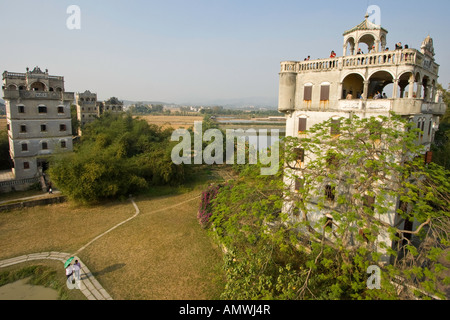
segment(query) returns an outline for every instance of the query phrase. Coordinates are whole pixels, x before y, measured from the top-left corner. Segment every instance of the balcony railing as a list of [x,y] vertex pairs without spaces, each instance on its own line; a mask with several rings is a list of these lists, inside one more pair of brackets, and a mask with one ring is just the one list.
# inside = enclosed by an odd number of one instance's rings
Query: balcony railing
[[46,91],[39,91],[21,90],[17,90],[3,89],[3,98],[8,99],[16,99],[20,98],[29,99],[46,99],[55,100],[74,101],[74,92],[68,92]]
[[432,61],[425,58],[423,54],[415,49],[405,49],[403,50],[398,50],[373,53],[332,58],[304,61],[286,61],[281,63],[281,72],[295,72],[326,71],[338,70],[356,68],[371,66],[375,67],[384,66],[414,65],[419,66],[432,72],[437,74],[438,70],[438,65]]

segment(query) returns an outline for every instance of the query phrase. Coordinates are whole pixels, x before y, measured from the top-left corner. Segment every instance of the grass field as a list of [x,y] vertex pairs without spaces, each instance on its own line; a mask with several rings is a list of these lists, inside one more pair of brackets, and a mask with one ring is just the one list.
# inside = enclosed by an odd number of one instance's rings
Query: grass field
[[[78,255],[97,279],[114,299],[136,300],[141,299],[151,300],[180,299],[206,300],[218,298],[223,288],[221,267],[222,261],[222,252],[201,227],[196,218],[200,194],[205,184],[199,184],[183,188],[154,190],[152,194],[137,196],[135,200],[141,213],[135,218],[102,237],[82,251]],[[0,260],[27,254],[48,251],[75,252],[91,240],[120,222],[134,215],[135,210],[130,200],[115,202],[89,207],[76,207],[68,203],[12,211],[0,213],[0,242],[2,246],[0,253]]]
[[183,128],[186,129],[194,125],[194,121],[202,121],[204,116],[182,116],[150,115],[137,116],[145,120],[150,124],[154,124],[166,128],[171,127],[175,129]]

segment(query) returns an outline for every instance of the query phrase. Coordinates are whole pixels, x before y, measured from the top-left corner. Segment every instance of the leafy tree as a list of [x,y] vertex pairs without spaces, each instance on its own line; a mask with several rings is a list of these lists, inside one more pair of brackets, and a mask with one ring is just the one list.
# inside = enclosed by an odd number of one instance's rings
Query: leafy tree
[[[223,187],[212,201],[211,232],[227,249],[225,260],[227,283],[223,299],[411,299],[411,291],[406,289],[407,284],[416,288],[415,294],[421,296],[425,293],[445,298],[440,285],[449,284],[449,279],[442,276],[442,271],[446,270],[440,259],[449,245],[450,215],[449,210],[450,194],[449,172],[434,163],[425,164],[421,146],[416,143],[418,130],[399,117],[394,115],[389,117],[341,119],[338,126],[334,120],[314,126],[303,138],[287,138],[285,144],[284,172],[268,177],[258,175],[258,166],[245,168],[242,178]],[[381,289],[367,290],[368,268],[377,264],[382,270]],[[395,211],[400,219],[391,224],[388,219]],[[417,224],[415,231],[404,227],[404,222]]]
[[181,183],[185,177],[185,167],[173,165],[170,157],[173,144],[169,139],[171,134],[169,130],[162,130],[156,126],[147,124],[144,120],[133,119],[132,114],[116,114],[108,113],[86,126],[80,143],[72,154],[64,154],[55,156],[49,170],[50,177],[57,187],[73,200],[82,203],[90,203],[105,199],[115,198],[138,192],[154,185]]
[[443,93],[443,100],[447,107],[446,113],[441,117],[440,121],[439,130],[436,132],[435,139],[432,145],[433,157],[433,161],[438,164],[444,167],[448,170],[450,170],[450,162],[449,158],[450,152],[450,92],[442,87],[442,85],[438,85],[438,89]]
[[9,140],[8,131],[5,129],[0,132],[0,170],[6,170],[11,169],[12,161],[11,157],[10,156],[10,151]]
[[73,136],[77,136],[78,135],[78,131],[81,125],[77,115],[77,106],[75,105],[71,105],[70,109],[71,113],[71,118],[72,134]]

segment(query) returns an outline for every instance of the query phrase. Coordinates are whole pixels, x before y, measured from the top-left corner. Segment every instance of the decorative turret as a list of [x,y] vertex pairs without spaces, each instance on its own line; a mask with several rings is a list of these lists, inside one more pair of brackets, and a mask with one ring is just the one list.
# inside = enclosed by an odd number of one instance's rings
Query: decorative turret
[[386,36],[388,31],[380,26],[368,20],[369,16],[370,15],[366,14],[365,20],[353,28],[344,32],[344,50],[343,54],[344,56],[357,54],[360,48],[360,44],[363,43],[368,46],[368,51],[378,52],[386,50]]
[[432,58],[434,58],[435,53],[434,50],[433,40],[430,36],[426,36],[428,37],[422,42],[421,49],[422,54],[426,55]]

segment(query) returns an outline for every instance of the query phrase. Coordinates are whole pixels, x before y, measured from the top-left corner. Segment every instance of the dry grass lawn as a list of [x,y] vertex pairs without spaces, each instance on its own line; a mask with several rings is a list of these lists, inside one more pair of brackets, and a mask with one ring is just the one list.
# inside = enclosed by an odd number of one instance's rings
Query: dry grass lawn
[[91,269],[97,271],[101,282],[115,299],[148,299],[153,300],[166,299],[175,300],[182,299],[193,300],[217,299],[220,293],[219,270],[221,263],[221,253],[197,222],[196,215],[199,201],[198,192],[194,191],[182,195],[157,198],[153,200],[138,200],[137,204],[141,211],[140,215],[133,220],[100,239],[85,250],[80,256]]
[[175,129],[183,128],[186,129],[194,125],[194,121],[202,121],[204,117],[200,116],[165,116],[157,115],[159,116],[151,115],[138,116],[138,117],[145,120],[150,124],[154,124],[166,128],[171,127]]
[[[139,300],[192,299],[196,300],[217,299],[222,289],[221,252],[198,223],[196,217],[199,201],[200,187],[191,191],[176,195],[153,198],[141,196],[135,200],[141,212],[136,218],[122,225],[90,245],[78,255],[108,292],[114,299]],[[104,231],[134,215],[135,209],[129,200],[101,206],[89,207],[73,207],[68,203],[0,213],[0,241],[1,245],[0,260],[26,254],[47,251],[74,252]]]
[[68,203],[28,208],[6,212],[0,212],[0,240],[1,246],[0,259],[6,259],[26,254],[51,251],[74,252],[104,231],[134,214],[134,208],[128,201],[125,202],[87,208],[75,207]]

